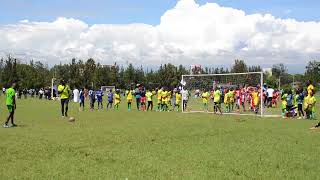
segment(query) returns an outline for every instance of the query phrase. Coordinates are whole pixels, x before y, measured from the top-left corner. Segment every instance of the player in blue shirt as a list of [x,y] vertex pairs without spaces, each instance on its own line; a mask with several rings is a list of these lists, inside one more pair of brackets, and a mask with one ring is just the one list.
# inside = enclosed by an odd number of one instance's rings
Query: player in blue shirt
[[111,88],[108,94],[108,99],[107,110],[110,109],[112,109],[114,97],[114,95],[112,91],[112,90]]
[[79,95],[80,102],[79,100],[80,104],[80,106],[79,110],[82,111],[84,111],[84,107],[85,105],[84,104],[85,102],[84,89],[81,89]]
[[96,91],[96,95],[98,104],[98,109],[103,109],[103,98],[104,94],[102,90],[100,89]]

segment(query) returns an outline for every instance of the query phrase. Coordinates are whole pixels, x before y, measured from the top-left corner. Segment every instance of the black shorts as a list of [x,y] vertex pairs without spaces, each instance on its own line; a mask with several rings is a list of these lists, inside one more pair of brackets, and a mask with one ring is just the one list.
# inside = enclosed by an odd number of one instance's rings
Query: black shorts
[[218,106],[222,104],[219,102],[214,102],[214,106]]
[[69,103],[69,99],[61,99],[61,104],[68,104]]
[[298,111],[303,111],[303,105],[302,104],[298,104]]
[[288,106],[287,104],[286,109],[288,112],[292,110],[293,106]]

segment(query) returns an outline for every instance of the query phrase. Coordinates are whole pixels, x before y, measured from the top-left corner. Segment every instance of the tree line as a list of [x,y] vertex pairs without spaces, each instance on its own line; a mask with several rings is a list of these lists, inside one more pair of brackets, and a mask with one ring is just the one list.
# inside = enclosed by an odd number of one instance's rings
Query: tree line
[[[136,67],[130,64],[125,67],[115,63],[112,65],[102,65],[91,58],[84,61],[82,60],[72,59],[70,63],[66,64],[58,64],[51,67],[39,61],[35,61],[31,60],[28,64],[12,56],[8,56],[0,59],[0,87],[9,87],[13,82],[17,83],[19,88],[37,89],[51,86],[51,79],[54,77],[57,83],[62,79],[66,80],[72,88],[75,87],[98,88],[102,86],[115,86],[122,89],[132,86],[138,83],[143,84],[147,87],[152,88],[163,86],[170,87],[178,86],[181,80],[181,75],[190,74],[190,69],[180,65],[176,66],[170,63],[161,65],[158,68],[149,70],[142,66]],[[306,67],[306,70],[304,74],[289,74],[287,69],[284,64],[277,64],[272,66],[272,75],[266,75],[266,81],[270,86],[278,87],[279,79],[281,80],[281,84],[288,87],[293,81],[295,77],[295,81],[303,83],[309,80],[313,81],[316,86],[320,79],[320,63],[317,61],[310,61]],[[235,60],[233,65],[229,68],[217,67],[202,67],[199,73],[208,74],[240,73],[245,72],[261,72],[262,68],[259,66],[248,66],[244,60]]]

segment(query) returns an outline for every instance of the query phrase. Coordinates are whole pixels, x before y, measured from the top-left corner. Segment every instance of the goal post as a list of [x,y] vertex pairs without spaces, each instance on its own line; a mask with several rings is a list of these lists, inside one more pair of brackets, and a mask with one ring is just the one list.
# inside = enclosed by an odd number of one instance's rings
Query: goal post
[[114,92],[116,89],[116,87],[114,86],[101,86],[101,89],[102,91],[107,93],[111,90]]
[[[210,113],[216,113],[216,108],[214,107],[220,106],[224,114],[253,115],[264,117],[271,117],[280,115],[280,113],[273,109],[266,109],[266,93],[264,87],[264,72],[247,72],[245,73],[210,74],[205,74],[183,75],[181,80],[182,90],[188,92],[187,108],[181,111],[185,113],[199,113],[203,112]],[[216,89],[221,92],[221,98],[217,106],[214,106],[214,93]],[[182,107],[184,107],[184,105],[182,101]]]

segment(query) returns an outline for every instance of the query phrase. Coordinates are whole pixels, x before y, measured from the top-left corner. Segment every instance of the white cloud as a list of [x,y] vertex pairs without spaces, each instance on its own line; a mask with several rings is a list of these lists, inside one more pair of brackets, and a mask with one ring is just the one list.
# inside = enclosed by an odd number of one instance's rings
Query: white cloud
[[278,19],[271,15],[253,14],[248,15],[243,11],[226,7],[222,7],[214,3],[208,3],[204,5],[199,5],[193,0],[180,0],[174,8],[167,11],[161,18],[160,24],[156,26],[144,24],[129,24],[119,25],[105,24],[89,25],[82,21],[74,19],[60,18],[52,22],[31,22],[27,20],[23,20],[16,24],[0,26],[0,53],[5,54],[10,53],[35,59],[46,60],[51,64],[69,60],[74,57],[84,59],[92,57],[105,64],[109,64],[115,61],[121,63],[130,62],[141,64],[153,65],[170,62],[176,64],[189,64],[218,65],[231,64],[235,58],[245,59],[249,64],[271,64],[280,62],[289,64],[304,64],[310,59],[320,57],[320,22],[299,22],[293,19]]

